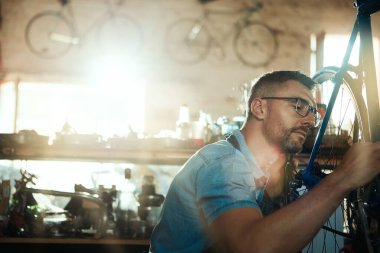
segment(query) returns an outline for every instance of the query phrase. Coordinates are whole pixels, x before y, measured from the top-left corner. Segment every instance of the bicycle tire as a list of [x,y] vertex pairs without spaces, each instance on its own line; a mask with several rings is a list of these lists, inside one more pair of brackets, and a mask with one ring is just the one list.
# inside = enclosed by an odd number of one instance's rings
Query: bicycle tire
[[28,23],[25,30],[25,38],[26,44],[32,53],[39,57],[47,59],[52,59],[60,57],[67,53],[71,47],[78,39],[75,35],[75,30],[68,20],[60,13],[55,11],[47,11],[35,15]]
[[[323,141],[316,158],[318,160],[313,168],[314,174],[325,175],[327,171],[332,171],[338,165],[341,158],[352,143],[369,141],[370,135],[368,121],[368,116],[365,102],[361,94],[361,87],[358,82],[351,77],[347,72],[344,76],[335,105],[341,101],[340,109],[345,111],[340,111],[339,107],[335,106],[331,115],[331,120],[335,117],[334,121],[340,123],[337,127],[337,132],[325,134]],[[345,198],[337,210],[326,223],[310,244],[305,247],[303,252],[339,252],[343,248],[352,245],[358,233],[358,228],[363,219],[358,216],[356,207],[359,199],[358,191],[353,191],[350,195]],[[326,67],[314,75],[313,79],[324,86],[330,85],[339,68],[333,67]],[[352,141],[343,142],[338,136],[342,136],[343,130],[347,130],[347,140],[352,139]],[[330,122],[327,128],[333,129]],[[351,112],[346,108],[350,108],[354,111]],[[347,105],[342,103],[347,101]]]
[[140,26],[137,21],[130,17],[126,15],[119,14],[110,16],[101,22],[97,29],[97,39],[98,45],[103,52],[108,55],[128,56],[128,58],[133,55],[140,51],[140,47],[142,46],[143,40],[142,30]]
[[167,30],[166,35],[166,49],[170,57],[177,62],[189,65],[198,63],[205,59],[209,52],[211,45],[212,40],[209,32],[205,26],[203,25],[201,20],[193,18],[183,18],[185,19],[180,19],[170,25]]
[[265,67],[276,57],[278,49],[278,42],[277,37],[274,31],[266,24],[261,22],[255,21],[248,21],[243,25],[238,27],[234,39],[234,51],[238,59],[244,64],[250,67]]

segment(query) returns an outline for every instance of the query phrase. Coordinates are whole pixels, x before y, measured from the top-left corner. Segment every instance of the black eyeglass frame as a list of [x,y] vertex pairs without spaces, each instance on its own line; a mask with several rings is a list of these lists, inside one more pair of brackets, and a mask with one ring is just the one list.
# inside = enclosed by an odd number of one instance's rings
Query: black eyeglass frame
[[294,109],[296,113],[302,117],[306,117],[311,111],[314,115],[315,119],[314,127],[318,127],[321,121],[321,116],[317,108],[311,105],[310,104],[307,100],[299,97],[261,97],[261,99],[268,99],[283,100],[293,102],[297,105],[301,104],[308,105],[308,109],[306,112],[306,114],[302,114],[299,110],[296,109],[299,107],[295,106],[294,105]]

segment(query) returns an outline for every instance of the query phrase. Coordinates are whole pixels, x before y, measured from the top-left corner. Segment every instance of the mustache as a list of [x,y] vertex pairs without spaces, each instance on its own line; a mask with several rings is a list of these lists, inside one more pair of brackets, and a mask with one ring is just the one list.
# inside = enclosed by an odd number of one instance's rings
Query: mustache
[[310,127],[302,126],[298,127],[293,127],[288,129],[287,134],[289,136],[293,133],[300,132],[305,133],[305,137],[311,136],[309,135],[313,132],[310,131]]
[[307,136],[309,133],[310,128],[308,127],[302,126],[300,127],[295,127],[288,129],[289,133],[293,132],[302,131],[306,133]]

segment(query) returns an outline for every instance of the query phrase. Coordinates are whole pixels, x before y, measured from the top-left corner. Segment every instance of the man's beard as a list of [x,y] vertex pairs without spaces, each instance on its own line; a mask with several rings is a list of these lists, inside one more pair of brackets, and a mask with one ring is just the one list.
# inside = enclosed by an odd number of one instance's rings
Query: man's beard
[[306,137],[309,129],[308,127],[307,127],[296,127],[288,129],[287,130],[284,135],[281,145],[283,149],[286,153],[298,153],[302,150],[305,139],[302,142],[294,140],[295,139],[291,137],[291,134],[297,131],[303,131],[306,133]]

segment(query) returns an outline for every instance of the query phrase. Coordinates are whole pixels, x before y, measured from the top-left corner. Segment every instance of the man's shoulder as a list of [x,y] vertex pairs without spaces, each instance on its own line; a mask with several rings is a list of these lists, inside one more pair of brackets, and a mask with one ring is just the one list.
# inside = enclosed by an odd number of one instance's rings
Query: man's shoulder
[[197,151],[196,155],[200,157],[207,162],[211,162],[216,161],[222,159],[227,159],[230,157],[234,156],[238,153],[240,153],[237,149],[233,147],[230,143],[225,140],[221,140],[219,141],[205,145],[204,147]]
[[231,145],[225,140],[219,140],[219,141],[212,143],[208,144],[201,148],[198,152],[201,154],[207,154],[214,153],[226,155],[227,154],[233,154],[234,152],[234,147]]

